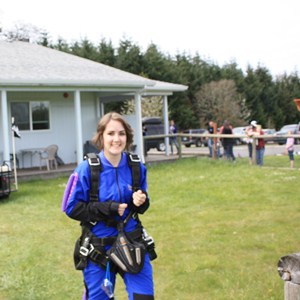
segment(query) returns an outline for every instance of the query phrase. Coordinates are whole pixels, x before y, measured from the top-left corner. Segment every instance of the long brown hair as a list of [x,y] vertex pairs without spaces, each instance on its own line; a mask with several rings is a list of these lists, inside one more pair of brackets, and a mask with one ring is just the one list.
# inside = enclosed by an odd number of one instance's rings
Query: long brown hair
[[133,130],[129,123],[125,121],[125,120],[119,113],[115,112],[110,112],[106,114],[100,119],[100,120],[97,126],[97,131],[95,135],[93,136],[92,141],[98,148],[101,152],[104,146],[103,139],[103,132],[104,132],[107,125],[111,120],[119,121],[123,126],[125,130],[127,139],[125,149],[126,151],[130,151],[130,148],[133,142]]

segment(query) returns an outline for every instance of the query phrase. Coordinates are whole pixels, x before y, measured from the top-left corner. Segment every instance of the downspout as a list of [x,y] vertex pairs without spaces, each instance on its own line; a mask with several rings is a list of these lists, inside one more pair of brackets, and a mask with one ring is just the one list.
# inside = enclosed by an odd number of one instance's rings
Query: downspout
[[83,150],[82,131],[82,125],[81,110],[81,106],[80,91],[78,90],[76,90],[74,94],[75,117],[76,129],[76,148],[77,160],[77,164],[78,164],[83,161]]
[[8,116],[7,98],[7,94],[6,90],[2,89],[1,92],[1,110],[2,114],[1,118],[2,120],[3,140],[3,161],[7,162],[10,166],[10,160],[9,139],[10,136],[9,131],[10,133],[9,128],[8,123],[9,125]]
[[142,162],[145,163],[144,152],[144,144],[142,126],[142,118],[141,99],[141,95],[138,93],[136,93],[135,96],[135,102],[136,122],[136,128],[135,139],[137,147],[136,153],[140,156]]
[[[164,132],[165,134],[169,134],[169,126],[168,109],[168,98],[165,94],[163,97],[163,107],[164,125]],[[169,146],[169,137],[167,137],[166,136],[165,141],[166,148],[165,153],[168,157],[170,153]]]
[[104,109],[104,104],[102,101],[100,104],[100,119],[103,115],[104,117],[105,107]]

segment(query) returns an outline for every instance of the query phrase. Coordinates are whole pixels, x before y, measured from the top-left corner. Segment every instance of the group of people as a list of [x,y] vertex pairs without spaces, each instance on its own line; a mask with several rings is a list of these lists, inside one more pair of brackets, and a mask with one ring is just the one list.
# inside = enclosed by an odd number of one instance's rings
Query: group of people
[[[216,158],[222,157],[221,156],[221,146],[222,144],[224,150],[223,155],[224,159],[231,160],[235,163],[236,159],[233,152],[234,139],[232,138],[208,138],[209,157],[213,157],[214,151],[215,151]],[[209,122],[208,127],[208,132],[211,134],[233,134],[232,127],[230,123],[226,120],[225,119],[224,124],[220,128],[218,131],[216,124],[212,121]]]
[[[253,137],[256,137],[264,134],[264,133],[261,129],[261,127],[256,123],[258,122],[254,120],[250,122],[250,126],[247,127],[245,132],[247,137],[246,140],[248,147],[249,159],[249,163],[252,164],[253,148]],[[265,149],[265,140],[263,139],[259,139],[259,137],[256,141],[255,149],[256,151],[256,161],[257,165],[261,166],[263,165],[263,161]]]
[[[245,130],[246,138],[245,140],[247,144],[248,149],[249,163],[252,164],[253,162],[253,141],[255,136],[256,145],[254,145],[256,153],[256,163],[258,166],[262,166],[264,161],[265,145],[265,140],[258,137],[264,135],[264,133],[257,121],[252,120]],[[213,137],[208,139],[207,143],[209,151],[209,157],[213,157],[215,155],[216,159],[222,156],[226,159],[235,162],[236,158],[233,151],[233,147],[235,143],[235,139],[231,137],[232,138],[224,138],[226,137],[218,138]],[[224,134],[233,135],[233,128],[229,121],[225,120],[222,126],[218,130],[217,124],[212,121],[208,122],[208,130],[209,134]],[[289,157],[290,163],[290,167],[293,168],[294,166],[294,137],[290,137],[287,139],[285,151]],[[171,135],[170,139],[171,153],[175,153],[173,147],[175,146],[178,154],[179,147],[176,136],[172,137]],[[169,132],[174,136],[177,132],[177,128],[174,120],[171,120]],[[223,155],[221,155],[221,146],[223,146]],[[290,135],[293,132],[289,132]]]
[[[260,125],[257,124],[257,121],[252,120],[245,130],[246,138],[245,140],[247,144],[248,148],[249,159],[249,163],[252,164],[253,160],[253,146],[255,147],[256,155],[256,163],[259,167],[263,165],[265,149],[265,140],[258,137],[264,135],[264,133]],[[235,144],[234,138],[209,138],[208,141],[209,152],[209,156],[212,157],[214,149],[217,158],[221,157],[220,150],[220,141],[223,146],[224,150],[224,158],[228,160],[235,162],[236,159],[233,150],[234,142]],[[213,121],[209,121],[208,130],[210,134],[216,133],[223,134],[233,134],[233,129],[230,123],[226,120],[221,128],[217,131],[216,125]],[[287,139],[285,147],[285,152],[288,156],[290,161],[290,168],[294,168],[294,139],[292,136]],[[254,136],[257,144],[253,145]],[[216,141],[216,145],[214,148],[214,141]],[[291,135],[292,131],[287,134]]]
[[[220,144],[222,144],[224,150],[223,157],[228,160],[235,162],[236,158],[233,151],[233,147],[235,143],[235,138],[227,138],[223,137],[221,138],[208,138],[209,156],[212,157],[213,155],[213,151],[216,150],[216,156],[218,159],[221,155],[220,150]],[[248,146],[249,156],[249,160],[252,164],[253,144],[253,137],[256,136],[256,137],[264,134],[260,127],[254,119],[247,128],[245,132],[247,137],[246,140]],[[210,121],[208,127],[208,132],[211,134],[215,133],[227,135],[233,135],[233,128],[229,121],[225,120],[222,126],[217,131],[216,124],[212,121]],[[262,166],[263,162],[265,146],[265,141],[261,138],[257,138],[256,141],[257,142],[255,147],[256,153],[256,159],[257,165]],[[216,140],[216,145],[214,148],[214,143]]]

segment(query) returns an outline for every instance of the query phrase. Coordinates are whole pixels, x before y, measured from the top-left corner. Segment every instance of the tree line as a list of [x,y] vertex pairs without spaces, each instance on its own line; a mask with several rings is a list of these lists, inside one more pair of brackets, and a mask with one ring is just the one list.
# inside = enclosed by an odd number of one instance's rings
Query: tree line
[[[152,43],[143,52],[138,44],[134,43],[129,39],[120,40],[118,47],[114,47],[110,40],[103,39],[96,45],[86,38],[68,44],[63,38],[54,43],[49,42],[48,34],[44,32],[39,34],[38,44],[85,58],[151,79],[187,85],[189,90],[175,94],[169,97],[169,118],[176,120],[177,126],[182,129],[205,127],[210,120],[216,121],[219,126],[227,119],[234,127],[247,125],[251,120],[255,120],[265,128],[279,128],[286,124],[299,123],[300,116],[292,99],[300,97],[300,80],[297,72],[280,74],[273,77],[268,69],[259,65],[255,67],[249,65],[244,72],[235,61],[220,66],[213,62],[202,58],[199,54],[193,56],[185,53],[179,53],[173,56],[161,52],[158,46]],[[130,109],[130,105],[126,102],[111,104],[110,108],[118,111]],[[11,32],[5,36],[9,39],[21,39],[15,32]]]

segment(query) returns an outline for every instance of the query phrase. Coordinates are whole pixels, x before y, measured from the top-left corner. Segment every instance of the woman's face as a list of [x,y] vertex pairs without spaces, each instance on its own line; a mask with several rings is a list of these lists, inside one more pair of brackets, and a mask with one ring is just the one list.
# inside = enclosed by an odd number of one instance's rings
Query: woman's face
[[125,148],[127,139],[125,128],[123,126],[121,122],[114,120],[110,120],[106,126],[106,127],[103,133],[103,140],[104,150],[105,154],[115,156],[120,155]]

